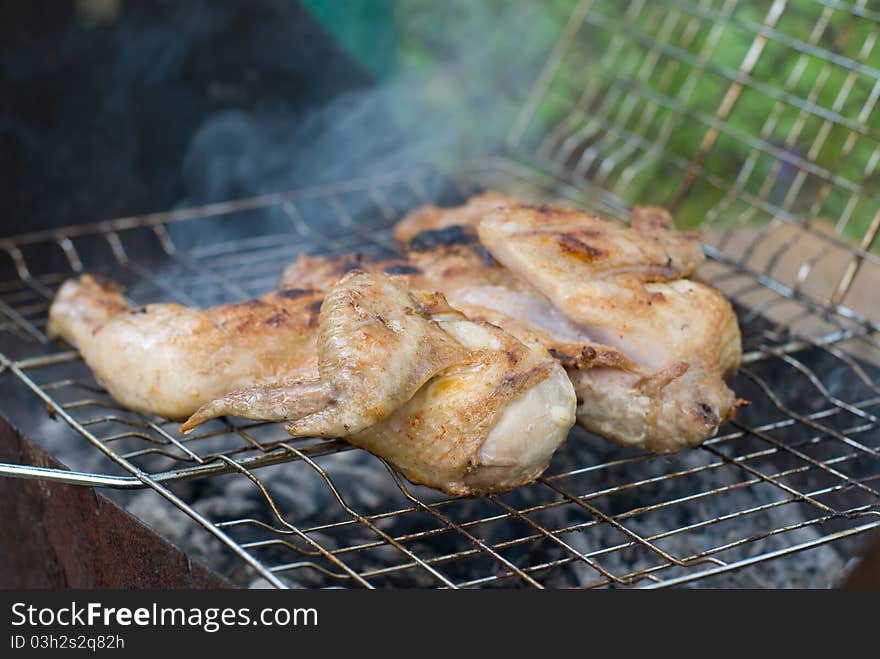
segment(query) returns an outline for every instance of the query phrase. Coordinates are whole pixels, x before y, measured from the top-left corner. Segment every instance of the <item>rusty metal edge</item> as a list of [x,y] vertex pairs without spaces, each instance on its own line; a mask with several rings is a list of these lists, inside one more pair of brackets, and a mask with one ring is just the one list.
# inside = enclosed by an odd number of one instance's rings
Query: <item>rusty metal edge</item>
[[[0,588],[108,588],[113,589],[174,588],[197,589],[234,587],[225,578],[188,556],[106,497],[87,487],[40,481],[0,478],[0,584]],[[0,461],[61,469],[67,468],[27,439],[6,419],[0,416]]]

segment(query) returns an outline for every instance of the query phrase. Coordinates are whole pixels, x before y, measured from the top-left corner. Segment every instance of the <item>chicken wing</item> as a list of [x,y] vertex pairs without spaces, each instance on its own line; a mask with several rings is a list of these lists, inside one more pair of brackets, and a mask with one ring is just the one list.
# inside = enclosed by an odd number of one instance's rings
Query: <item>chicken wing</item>
[[315,371],[317,360],[315,341],[319,309],[324,293],[299,288],[275,291],[255,300],[199,310],[175,304],[155,304],[131,308],[116,285],[89,275],[65,281],[50,307],[48,331],[50,336],[63,338],[77,348],[97,378],[118,402],[135,411],[158,414],[171,419],[185,419],[203,404],[235,389],[262,382],[272,382]]
[[431,314],[463,317],[448,306],[442,296],[414,293],[395,283],[387,276],[366,275],[356,269],[344,277],[328,292],[321,307],[317,330],[317,372],[314,376],[287,382],[278,382],[237,391],[203,406],[181,428],[185,432],[209,418],[229,414],[267,420],[287,420],[289,432],[298,436],[341,437],[355,433],[382,420],[408,400],[432,377],[464,357],[466,350],[431,320]]
[[575,394],[563,369],[552,360],[528,348],[495,326],[471,322],[449,307],[442,295],[413,292],[384,274],[368,274],[355,270],[344,276],[328,293],[319,318],[317,376],[239,390],[204,406],[181,427],[185,432],[213,417],[230,414],[261,420],[288,421],[287,430],[294,436],[340,437],[393,463],[409,480],[455,494],[476,494],[506,490],[531,481],[541,473],[574,422]]

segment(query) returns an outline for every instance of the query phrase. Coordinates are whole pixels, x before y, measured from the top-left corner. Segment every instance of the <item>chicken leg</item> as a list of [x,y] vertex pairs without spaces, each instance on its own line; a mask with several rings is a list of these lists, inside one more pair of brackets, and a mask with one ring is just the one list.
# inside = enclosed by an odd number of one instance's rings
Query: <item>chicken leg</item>
[[137,412],[153,413],[172,419],[186,419],[203,404],[235,389],[259,383],[268,383],[313,373],[317,362],[315,341],[318,315],[323,293],[295,288],[275,291],[255,300],[200,309],[169,303],[132,308],[123,297],[117,285],[89,274],[64,282],[50,307],[48,331],[50,336],[63,338],[78,349],[98,380],[120,404]]

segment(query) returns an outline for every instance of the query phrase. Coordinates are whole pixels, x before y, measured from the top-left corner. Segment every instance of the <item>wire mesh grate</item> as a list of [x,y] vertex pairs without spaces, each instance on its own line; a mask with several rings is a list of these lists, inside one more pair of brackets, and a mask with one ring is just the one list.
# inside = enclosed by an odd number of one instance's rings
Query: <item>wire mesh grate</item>
[[[376,178],[0,239],[0,387],[16,424],[29,435],[45,438],[60,452],[77,443],[93,450],[71,455],[72,466],[120,489],[150,489],[164,498],[163,514],[187,516],[247,572],[278,586],[572,587],[677,585],[749,571],[754,586],[769,576],[754,567],[808,549],[815,565],[842,561],[827,546],[880,526],[880,367],[876,305],[870,305],[880,266],[874,243],[880,224],[880,199],[872,183],[880,156],[880,54],[874,44],[879,15],[864,3],[709,0],[618,3],[580,0],[512,128],[506,154],[451,169],[426,166]],[[63,349],[45,336],[48,306],[60,282],[79,271],[98,272],[124,284],[133,302],[170,301],[201,306],[260,295],[275,285],[285,265],[302,253],[394,252],[389,227],[410,208],[425,203],[452,204],[485,187],[584,208],[623,220],[633,202],[671,205],[684,225],[701,224],[709,262],[700,274],[734,301],[743,331],[745,363],[731,387],[753,403],[698,450],[663,458],[617,447],[576,430],[539,481],[508,494],[474,499],[448,498],[408,483],[381,461],[340,441],[293,440],[278,425],[219,418],[184,438],[174,423],[124,410],[96,383],[76,352]]]
[[[690,2],[667,0],[658,3],[579,1],[507,139],[517,154],[621,207],[648,202],[671,207],[685,225],[701,225],[716,255],[747,266],[758,249],[776,249],[753,269],[800,293],[808,290],[821,305],[839,306],[876,276],[880,257],[871,249],[880,227],[880,200],[874,184],[880,159],[880,48],[876,47],[878,15],[864,3],[776,1],[741,3],[731,0]],[[779,275],[778,268],[787,258],[798,266]],[[834,284],[817,289],[812,284],[820,279]]]
[[[513,493],[476,500],[440,498],[436,492],[409,485],[380,461],[339,441],[291,440],[279,425],[220,419],[188,437],[179,435],[176,424],[119,408],[95,381],[75,351],[61,351],[45,337],[46,314],[53,291],[65,277],[81,269],[103,266],[102,274],[126,281],[135,303],[164,298],[200,305],[259,294],[273,285],[284,266],[302,250],[341,252],[363,247],[381,252],[390,249],[388,229],[405,207],[447,194],[447,200],[470,192],[438,171],[429,171],[414,185],[412,172],[382,181],[275,196],[217,207],[76,229],[70,234],[24,236],[8,251],[7,276],[0,286],[4,312],[4,376],[42,403],[68,433],[84,437],[113,460],[105,474],[120,477],[122,486],[168,488],[207,477],[228,498],[242,498],[241,516],[230,518],[228,509],[211,514],[181,500],[173,505],[192,510],[238,554],[276,585],[415,585],[441,587],[512,586],[590,586],[662,583],[714,574],[777,552],[790,552],[879,525],[877,418],[880,402],[875,369],[851,355],[846,346],[871,339],[838,326],[831,335],[793,340],[789,333],[742,308],[748,363],[733,386],[754,404],[700,450],[670,459],[618,449],[578,431],[562,448],[544,478]],[[225,240],[221,227],[239,221],[245,206],[266,233]],[[189,222],[215,222],[218,242],[187,246]],[[711,278],[718,285],[747,276],[715,261]],[[396,211],[381,213],[380,200],[396,198],[403,189],[413,193]],[[510,175],[517,167],[476,171],[470,180]],[[145,230],[155,238],[150,246],[143,238]],[[532,177],[530,196],[540,192]]]

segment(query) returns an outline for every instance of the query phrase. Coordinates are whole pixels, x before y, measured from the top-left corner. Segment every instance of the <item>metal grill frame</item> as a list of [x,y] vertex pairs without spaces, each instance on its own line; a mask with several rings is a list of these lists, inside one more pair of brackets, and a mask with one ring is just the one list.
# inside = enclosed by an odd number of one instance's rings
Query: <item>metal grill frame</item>
[[[619,24],[597,9],[598,1],[579,1],[511,129],[505,154],[476,162],[418,168],[373,178],[0,239],[13,278],[0,282],[0,334],[15,335],[18,353],[0,354],[0,377],[14,379],[77,435],[106,456],[115,468],[104,473],[47,471],[22,465],[0,466],[0,474],[122,489],[150,488],[216,538],[272,585],[289,587],[288,577],[311,569],[333,583],[374,587],[385,577],[417,573],[436,587],[455,588],[505,584],[542,587],[542,576],[564,565],[583,564],[591,576],[582,586],[675,586],[797,553],[880,527],[880,435],[880,388],[856,355],[880,354],[878,319],[846,306],[847,296],[862,269],[880,265],[874,246],[880,225],[879,209],[856,245],[842,238],[847,216],[830,233],[805,221],[792,209],[810,176],[822,182],[814,206],[834,190],[852,194],[852,209],[865,202],[880,208],[880,195],[817,167],[809,156],[795,156],[767,141],[769,116],[757,136],[744,136],[753,151],[736,180],[721,180],[706,161],[718,137],[731,132],[728,121],[744,88],[756,89],[861,139],[874,140],[880,160],[880,132],[868,120],[880,95],[880,72],[821,47],[822,28],[833,12],[847,12],[880,25],[880,15],[861,6],[825,0],[809,43],[796,41],[776,29],[787,2],[770,1],[764,23],[739,25],[755,38],[738,71],[713,65],[710,40],[700,55],[688,54],[688,21],[714,21],[722,27],[736,21],[736,1],[666,2],[671,17],[652,34],[620,32],[646,45],[646,76],[673,62],[692,67],[694,80],[707,71],[730,82],[714,116],[696,118],[704,132],[699,149],[689,160],[665,153],[662,140],[652,142],[626,126],[638,107],[646,116],[663,106],[675,120],[693,116],[686,97],[666,98],[632,80],[611,80],[619,95],[593,112],[584,112],[607,87],[591,85],[537,144],[526,135],[547,95],[553,93],[559,67],[584,29],[612,29]],[[784,321],[775,321],[748,339],[742,375],[757,387],[773,415],[758,423],[732,422],[700,448],[707,461],[695,467],[668,467],[660,477],[619,483],[603,490],[573,489],[570,479],[660,458],[637,453],[547,474],[529,487],[543,490],[551,499],[519,508],[502,496],[485,497],[494,514],[461,520],[453,512],[461,500],[426,495],[384,465],[406,504],[392,510],[363,510],[352,507],[323,464],[330,457],[353,449],[341,441],[290,440],[279,425],[218,421],[202,432],[181,438],[174,424],[123,410],[89,380],[53,376],[69,367],[87,372],[76,351],[60,350],[45,335],[46,311],[61,280],[84,270],[88,259],[79,243],[87,241],[117,270],[182,303],[199,303],[188,291],[214,290],[229,300],[250,297],[272,288],[282,268],[298,251],[343,252],[363,247],[386,252],[395,248],[388,229],[407,208],[394,208],[394,191],[403,187],[416,203],[432,203],[431,181],[440,177],[456,187],[461,197],[489,186],[518,192],[531,199],[557,201],[624,220],[631,202],[620,194],[646,157],[663,158],[680,174],[670,206],[679,207],[699,182],[715,186],[725,194],[707,213],[707,223],[723,227],[704,248],[712,261],[704,277],[744,308],[743,324],[784,304],[794,309]],[[800,57],[819,55],[829,64],[877,80],[868,105],[855,120],[787,92],[750,77],[768,40],[784,44]],[[261,468],[294,461],[313,471],[336,500],[342,520],[304,527],[281,508],[258,474]],[[223,475],[248,481],[261,492],[270,522],[254,518],[212,519],[172,490],[174,482]],[[645,537],[628,523],[637,516],[758,486],[775,488],[780,499]],[[269,209],[285,220],[288,232],[189,248],[176,244],[173,226]],[[667,481],[728,468],[739,474],[729,484],[608,514],[598,502]],[[797,253],[800,237],[786,242],[757,267],[753,257],[769,234],[782,223],[827,246],[827,250],[803,262],[792,280],[776,271],[781,260]],[[814,388],[819,409],[792,409],[756,367],[769,362],[791,369]],[[805,350],[819,351],[859,382],[866,395],[842,401],[802,356]],[[739,524],[736,537],[687,555],[675,555],[662,547],[666,538],[729,523]],[[772,181],[785,163],[797,170],[782,204],[770,199],[772,182],[755,191],[747,184],[757,158],[768,152],[779,160]],[[817,263],[830,251],[845,251],[847,264],[828,295],[814,296],[807,285]],[[832,522],[839,528],[732,561],[721,558],[725,552],[773,537],[784,540],[804,528],[824,528]],[[148,238],[186,284],[172,287],[131,245]],[[571,535],[603,524],[620,534],[621,542],[584,552]],[[602,564],[609,554],[638,549],[652,558],[643,569],[617,574]],[[539,542],[554,546],[560,557],[544,563],[523,564],[509,557],[508,550]],[[749,524],[754,514],[788,506],[808,511],[786,525],[762,528]],[[476,557],[487,558],[494,567],[478,578],[455,580],[446,567]],[[395,536],[385,531],[385,520],[418,515],[432,523],[422,530]],[[368,531],[372,541],[326,547],[320,537],[354,527]],[[560,527],[538,521],[543,513],[562,507],[578,508],[585,521]],[[359,569],[358,557],[376,549],[389,550],[395,558],[379,568]],[[499,543],[485,540],[482,527],[500,522],[522,530]],[[33,253],[54,250],[65,267],[36,273]],[[436,555],[421,552],[419,542],[455,537],[457,549]],[[335,219],[316,226],[302,208],[320,203]],[[768,217],[743,246],[736,244],[735,233],[762,215]],[[827,483],[816,489],[798,488],[794,476],[819,473]],[[852,462],[876,460],[872,474],[855,476],[847,471]],[[290,552],[293,560],[272,563],[262,553],[269,546]],[[350,211],[350,194],[368,200],[369,213]],[[627,20],[645,9],[643,0],[632,0],[622,14]],[[773,469],[762,461],[773,456],[789,459],[789,467]],[[737,201],[748,209],[729,223],[726,211]],[[238,532],[245,528],[264,537],[243,542]],[[830,446],[832,455],[814,456],[812,446]],[[760,448],[739,446],[744,437],[760,442]],[[855,505],[840,505],[840,495],[852,494]],[[170,468],[149,469],[158,457]],[[676,20],[685,28],[674,40]]]

